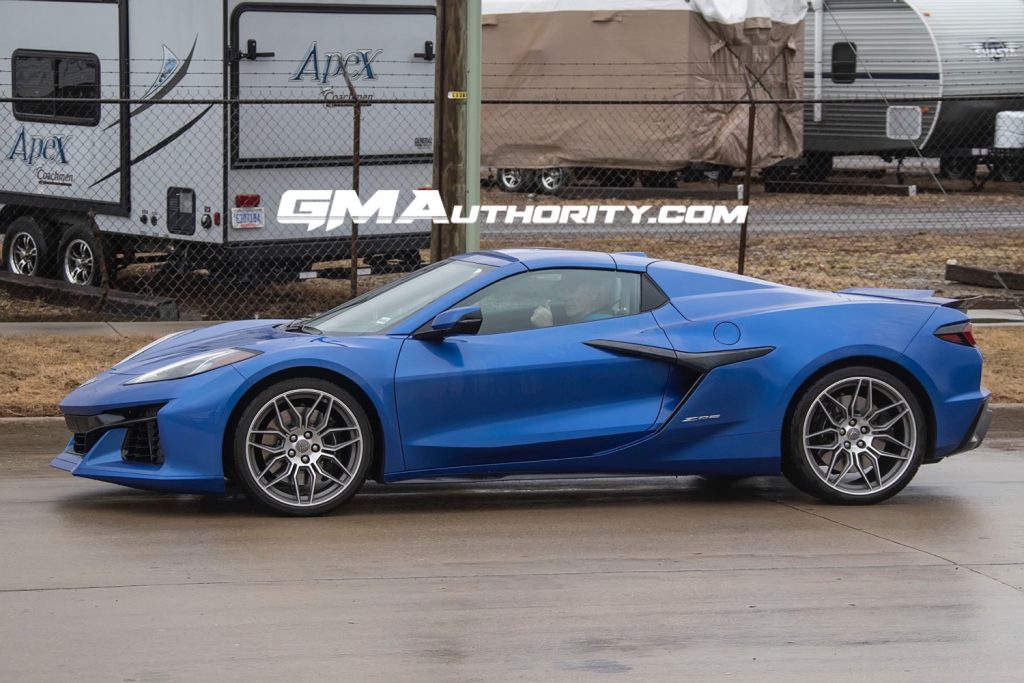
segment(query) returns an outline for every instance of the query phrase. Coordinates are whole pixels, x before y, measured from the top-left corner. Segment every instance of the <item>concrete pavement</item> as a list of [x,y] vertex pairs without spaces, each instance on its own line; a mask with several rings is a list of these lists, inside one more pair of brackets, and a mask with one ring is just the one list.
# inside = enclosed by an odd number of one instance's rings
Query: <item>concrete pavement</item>
[[8,680],[282,680],[300,678],[448,681],[533,680],[786,680],[1020,680],[1024,659],[1019,643],[1024,618],[1024,438],[999,419],[985,448],[923,469],[909,488],[887,504],[864,508],[823,506],[776,479],[758,477],[724,489],[691,477],[367,486],[344,512],[320,519],[292,520],[265,515],[241,499],[150,494],[74,478],[45,466],[64,440],[53,420],[0,425],[0,578],[0,657]]

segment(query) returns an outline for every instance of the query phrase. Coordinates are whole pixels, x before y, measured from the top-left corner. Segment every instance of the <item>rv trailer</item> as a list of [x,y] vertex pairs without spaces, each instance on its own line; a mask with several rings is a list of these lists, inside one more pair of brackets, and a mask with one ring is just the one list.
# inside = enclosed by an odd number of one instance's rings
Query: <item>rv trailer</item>
[[[15,97],[0,107],[0,205],[0,230],[5,231],[5,266],[18,274],[62,277],[73,285],[98,283],[97,249],[124,265],[144,251],[166,252],[179,269],[205,268],[226,273],[298,275],[316,263],[349,257],[350,223],[330,232],[277,222],[278,203],[284,191],[349,189],[353,178],[353,108],[342,69],[348,73],[361,101],[361,193],[365,198],[378,189],[399,190],[403,206],[432,178],[434,55],[435,12],[433,0],[403,0],[402,5],[360,1],[246,2],[241,0],[0,0],[0,97]],[[429,222],[380,226],[372,222],[360,225],[359,253],[369,259],[397,258],[412,267],[418,263],[419,249],[429,245]],[[373,101],[398,97],[424,101],[404,106]],[[89,218],[92,212],[103,244],[97,245]],[[323,100],[323,104],[285,102],[295,100]]]
[[1024,109],[1024,0],[815,0],[805,22],[805,94],[809,99],[826,101],[805,106],[804,147],[812,172],[827,173],[833,156],[869,154],[891,159],[920,156],[940,159],[943,173],[957,178],[973,174],[981,157],[993,156],[997,178],[1012,179],[1016,159],[1007,155],[1005,165],[996,144],[996,118],[1000,112]]

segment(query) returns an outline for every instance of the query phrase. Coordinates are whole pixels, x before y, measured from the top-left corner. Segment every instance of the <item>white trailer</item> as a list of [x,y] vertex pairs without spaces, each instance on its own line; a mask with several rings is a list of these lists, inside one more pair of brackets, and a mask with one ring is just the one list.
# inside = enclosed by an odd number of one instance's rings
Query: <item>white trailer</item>
[[[826,103],[808,104],[805,110],[805,155],[823,157],[827,164],[807,164],[821,173],[829,168],[832,155],[875,154],[888,158],[941,157],[944,174],[958,176],[972,173],[980,157],[999,152],[994,146],[997,113],[1024,108],[1024,0],[814,0],[805,21],[805,96]],[[996,173],[1006,175],[1012,166],[1000,166],[997,159]],[[958,101],[941,101],[941,98],[964,98]]]
[[[433,0],[401,0],[401,4],[382,4],[367,0],[250,2],[229,0],[0,0],[0,96],[17,98],[0,105],[0,230],[5,232],[4,264],[15,273],[59,276],[74,284],[94,284],[99,278],[97,247],[87,215],[94,211],[105,253],[125,265],[146,250],[164,251],[186,269],[306,271],[316,262],[347,258],[350,247],[348,224],[328,233],[277,223],[278,200],[287,189],[350,189],[353,175],[353,106],[342,70],[348,74],[362,104],[360,186],[364,198],[379,189],[400,190],[406,200],[432,178],[435,10]],[[420,249],[429,245],[429,224],[389,225],[361,224],[359,254],[374,259],[397,258],[415,266]],[[397,98],[423,100],[420,104],[374,103]],[[273,104],[291,99],[322,100],[317,104]],[[223,104],[228,99],[261,100],[267,103]],[[135,102],[97,103],[97,99]]]

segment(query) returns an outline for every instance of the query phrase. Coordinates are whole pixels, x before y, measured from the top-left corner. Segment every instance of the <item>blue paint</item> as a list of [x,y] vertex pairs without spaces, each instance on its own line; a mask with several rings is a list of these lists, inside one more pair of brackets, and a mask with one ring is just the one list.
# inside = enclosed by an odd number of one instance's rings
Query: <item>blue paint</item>
[[[84,455],[71,453],[72,444],[51,464],[80,476],[147,489],[203,493],[224,491],[223,453],[233,413],[248,392],[279,373],[299,371],[318,377],[344,377],[363,393],[379,417],[384,478],[388,481],[424,477],[543,473],[768,474],[779,473],[786,409],[803,384],[824,366],[846,359],[877,359],[903,367],[924,391],[935,436],[930,460],[953,452],[964,441],[989,392],[980,387],[981,357],[977,350],[936,339],[934,329],[967,318],[918,292],[898,301],[894,292],[837,294],[798,289],[708,269],[654,260],[639,255],[519,249],[457,257],[492,267],[378,334],[338,337],[285,331],[281,321],[240,321],[192,331],[162,342],[73,391],[60,405],[64,415],[96,415],[138,406],[161,405],[157,417],[164,455],[163,465],[128,463],[120,457],[125,428],[109,428]],[[440,316],[439,324],[450,325],[466,311],[446,313],[489,284],[527,272],[552,268],[586,268],[646,273],[668,297],[667,304],[636,314],[498,334],[454,335],[442,340],[416,340],[411,334]],[[662,350],[698,353],[767,346],[776,348],[765,356],[716,368],[703,376],[665,360],[618,353],[584,344],[598,338]],[[258,356],[190,378],[139,385],[124,385],[131,378],[194,354],[224,347],[261,350]]]

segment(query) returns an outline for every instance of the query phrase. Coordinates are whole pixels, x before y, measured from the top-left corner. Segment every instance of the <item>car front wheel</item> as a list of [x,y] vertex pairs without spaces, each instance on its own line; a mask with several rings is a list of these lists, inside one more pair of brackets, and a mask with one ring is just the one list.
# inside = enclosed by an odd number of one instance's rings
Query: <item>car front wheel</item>
[[331,382],[310,378],[297,378],[283,381],[269,387],[254,397],[243,410],[234,433],[233,456],[235,473],[244,490],[253,499],[277,512],[295,516],[312,516],[325,513],[347,502],[363,484],[374,452],[373,433],[366,411],[352,395]]
[[783,460],[783,471],[793,484],[806,493],[831,503],[848,504],[867,504],[879,502],[893,496],[906,486],[916,474],[927,447],[926,417],[919,401],[905,383],[890,373],[872,367],[850,367],[831,372],[811,385],[797,401],[788,424],[788,448]]

